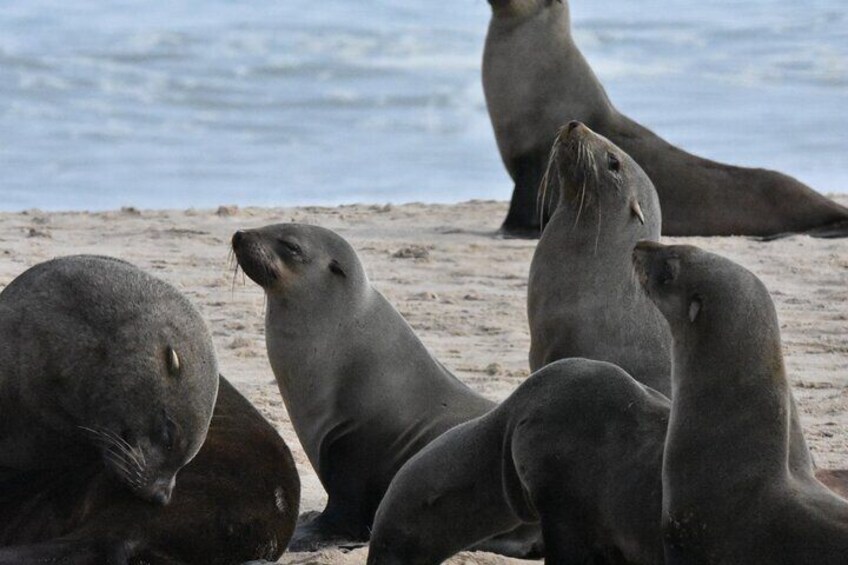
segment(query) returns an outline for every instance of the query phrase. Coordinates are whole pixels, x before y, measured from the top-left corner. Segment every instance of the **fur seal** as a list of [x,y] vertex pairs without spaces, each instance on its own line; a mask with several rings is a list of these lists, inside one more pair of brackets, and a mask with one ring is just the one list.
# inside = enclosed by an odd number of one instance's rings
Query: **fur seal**
[[558,195],[558,201],[540,239],[531,263],[528,287],[528,316],[531,336],[530,367],[534,371],[559,358],[582,357],[611,362],[621,367],[637,380],[666,395],[670,394],[670,357],[671,337],[665,321],[648,298],[633,274],[632,249],[639,240],[659,240],[662,222],[659,202],[652,183],[636,162],[612,143],[579,122],[572,122],[560,130],[553,147],[543,186],[548,194]]
[[[293,530],[299,503],[299,479],[288,447],[251,404],[217,373],[217,363],[210,335],[199,313],[176,289],[125,262],[107,257],[71,256],[39,264],[16,278],[0,295],[0,414],[0,564],[40,562],[85,563],[229,563],[281,554]],[[179,470],[179,487],[173,487]]]
[[[580,120],[630,154],[654,182],[663,208],[663,234],[685,236],[741,235],[774,236],[799,231],[822,237],[843,237],[848,235],[848,210],[788,176],[772,171],[731,166],[700,158],[680,150],[615,110],[605,91],[572,39],[568,3],[564,0],[488,0],[493,10],[483,57],[483,86],[500,153],[515,186],[510,209],[501,231],[512,236],[539,237],[540,226],[536,195],[557,127],[571,120]],[[546,219],[550,210],[543,210]]]
[[794,466],[788,461],[792,396],[785,374],[777,315],[767,289],[755,275],[729,260],[690,246],[665,246],[652,242],[639,243],[634,252],[634,263],[644,287],[669,324],[673,337],[673,398],[663,464],[663,530],[666,562],[672,564],[744,563],[749,564],[840,564],[848,562],[848,504],[813,478],[812,468]]
[[662,562],[661,509],[661,468],[669,405],[667,397],[639,383],[621,369],[609,363],[582,359],[555,361],[529,377],[514,393],[492,412],[450,430],[418,453],[398,472],[378,510],[368,558],[368,565],[435,565],[480,540],[523,523],[541,522],[547,563],[623,563],[652,565]]
[[[265,322],[268,355],[292,424],[329,497],[327,506],[316,519],[299,523],[290,547],[294,551],[368,540],[375,511],[396,472],[408,459],[448,429],[490,411],[495,405],[463,384],[429,353],[400,314],[369,282],[361,263],[350,244],[334,232],[314,225],[280,224],[234,233],[232,247],[244,273],[266,291],[267,303]],[[492,550],[511,555],[532,555],[534,550],[505,543]]]
[[204,442],[218,391],[218,368],[211,337],[199,313],[176,289],[123,261],[99,256],[75,256],[56,259],[32,267],[12,281],[0,294],[0,457],[0,468],[20,472],[76,467],[97,458],[137,496],[163,505],[169,501],[178,471],[194,457]]
[[299,507],[300,483],[290,451],[274,429],[235,388],[221,376],[217,400],[207,438],[197,456],[180,471],[178,485],[169,504],[163,508],[142,501],[96,464],[69,473],[65,470],[38,471],[0,482],[0,565],[19,565],[23,563],[114,564],[152,564],[229,565],[255,559],[277,560],[284,551],[295,527]]

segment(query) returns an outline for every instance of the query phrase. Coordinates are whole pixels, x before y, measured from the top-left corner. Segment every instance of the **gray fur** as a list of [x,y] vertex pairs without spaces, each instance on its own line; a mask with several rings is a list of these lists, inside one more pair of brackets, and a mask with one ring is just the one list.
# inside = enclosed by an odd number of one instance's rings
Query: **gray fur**
[[[177,472],[195,456],[205,439],[216,398],[218,383],[217,363],[210,335],[199,313],[176,289],[122,261],[96,256],[72,256],[41,263],[19,276],[0,294],[0,438],[0,467],[22,472],[77,466],[99,457],[138,496],[164,504],[169,500]],[[181,365],[178,377],[168,367],[169,347],[179,354]]]
[[[763,564],[834,564],[848,562],[848,504],[814,479],[812,466],[792,462],[791,445],[800,431],[793,430],[794,402],[784,369],[777,315],[767,289],[755,275],[733,262],[690,246],[664,246],[646,241],[633,252],[636,269],[649,295],[668,322],[673,336],[673,398],[663,465],[663,524],[666,562],[672,564],[730,563]],[[696,302],[698,311],[693,321],[691,313]]]
[[660,526],[661,490],[660,472],[669,401],[662,395],[640,384],[613,364],[582,359],[556,361],[534,374],[494,411],[450,430],[416,455],[398,472],[377,512],[368,561],[369,565],[436,565],[456,553],[493,534],[515,528],[517,524],[541,522],[548,563],[623,563],[653,565],[663,562]]

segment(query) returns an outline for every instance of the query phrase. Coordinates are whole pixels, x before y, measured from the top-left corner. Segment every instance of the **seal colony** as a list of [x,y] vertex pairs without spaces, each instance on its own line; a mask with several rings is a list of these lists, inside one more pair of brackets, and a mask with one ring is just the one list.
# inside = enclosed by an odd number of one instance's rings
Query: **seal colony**
[[569,7],[566,0],[489,0],[492,10],[483,59],[483,83],[487,104],[501,156],[515,185],[510,208],[501,230],[509,236],[539,237],[541,224],[551,213],[550,208],[537,209],[537,196],[551,144],[560,125],[572,120],[580,120],[630,154],[655,184],[663,210],[663,234],[678,236],[748,235],[770,237],[799,232],[821,237],[848,237],[848,210],[791,177],[772,171],[731,166],[693,156],[670,144],[617,111],[571,37]]
[[0,479],[0,564],[43,563],[153,563],[222,564],[262,558],[275,559],[282,554],[295,527],[301,486],[289,449],[271,426],[224,378],[217,375],[217,363],[208,331],[198,312],[176,289],[125,262],[105,257],[74,256],[41,263],[19,276],[0,294],[1,355],[0,402],[3,416]]

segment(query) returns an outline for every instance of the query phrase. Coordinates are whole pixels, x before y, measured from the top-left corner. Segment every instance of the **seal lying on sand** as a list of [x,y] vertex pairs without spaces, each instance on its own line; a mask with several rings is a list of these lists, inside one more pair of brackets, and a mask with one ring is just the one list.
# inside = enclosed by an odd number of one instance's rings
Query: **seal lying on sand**
[[674,393],[663,462],[663,528],[666,562],[672,564],[744,563],[749,564],[843,564],[848,562],[848,504],[812,477],[812,468],[793,468],[789,462],[788,442],[792,394],[785,375],[777,315],[767,290],[758,278],[734,262],[689,246],[665,246],[650,242],[639,245],[633,255],[637,271],[651,298],[668,321],[674,339],[672,380]]
[[551,144],[560,125],[572,120],[580,120],[630,154],[654,182],[664,211],[663,233],[667,235],[743,235],[772,236],[800,231],[823,237],[843,237],[848,235],[848,210],[786,175],[771,171],[730,166],[696,157],[675,147],[617,111],[571,37],[569,10],[566,0],[488,0],[493,9],[483,59],[483,83],[489,112],[502,158],[515,184],[512,202],[501,231],[514,236],[539,237],[540,228],[537,194]]
[[377,512],[368,560],[369,565],[435,565],[480,540],[523,523],[541,522],[547,563],[624,563],[653,565],[662,562],[663,549],[660,528],[661,502],[661,463],[668,416],[668,400],[663,395],[642,385],[613,364],[583,359],[571,359],[555,362],[530,376],[514,393],[492,412],[448,431],[416,455],[398,472]]
[[299,509],[300,483],[290,451],[277,432],[222,376],[208,437],[197,456],[181,470],[170,504],[162,508],[142,501],[94,464],[69,474],[66,470],[48,470],[20,475],[0,483],[0,565],[53,562],[75,564],[131,563],[213,565],[235,564],[254,559],[276,560],[282,555],[293,532]]
[[[243,272],[267,292],[266,341],[269,359],[294,428],[330,499],[319,518],[299,524],[291,545],[293,551],[368,539],[375,511],[396,471],[413,455],[446,430],[485,413],[495,406],[460,382],[430,354],[395,308],[370,284],[354,249],[341,237],[329,230],[308,225],[282,224],[235,233],[231,243]],[[521,555],[529,550],[500,548],[496,551]]]
[[[0,446],[0,563],[52,562],[83,563],[120,562],[153,554],[170,563],[231,563],[259,557],[274,557],[283,552],[297,515],[299,482],[289,450],[270,425],[222,378],[220,386],[212,341],[199,313],[176,289],[123,261],[102,257],[75,255],[39,264],[17,277],[0,295]],[[176,473],[181,470],[178,489],[174,489]]]
[[531,265],[528,288],[528,315],[531,336],[530,367],[535,371],[555,360],[571,357],[582,357],[611,362],[621,367],[637,380],[665,394],[670,394],[670,353],[671,337],[665,321],[648,298],[633,274],[632,249],[639,240],[659,240],[662,222],[659,202],[652,183],[638,165],[623,151],[579,122],[572,122],[561,129],[552,150],[544,187],[550,191],[541,197],[558,196],[558,202],[535,251]]

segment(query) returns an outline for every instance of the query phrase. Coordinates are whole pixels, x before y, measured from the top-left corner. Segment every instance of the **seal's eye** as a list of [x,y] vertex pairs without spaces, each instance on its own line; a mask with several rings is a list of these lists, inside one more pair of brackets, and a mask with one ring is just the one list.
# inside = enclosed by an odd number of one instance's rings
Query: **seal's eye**
[[612,153],[608,153],[608,167],[610,171],[617,172],[620,170],[620,162],[618,158],[614,155]]
[[169,374],[175,378],[180,376],[181,368],[180,359],[176,351],[172,348],[168,347],[166,351],[166,360]]
[[298,255],[302,254],[302,250],[300,246],[293,242],[286,240],[280,240],[279,242],[284,249],[289,253]]
[[333,259],[330,263],[329,268],[331,272],[342,277],[346,278],[346,274],[344,270],[340,264],[337,260]]

